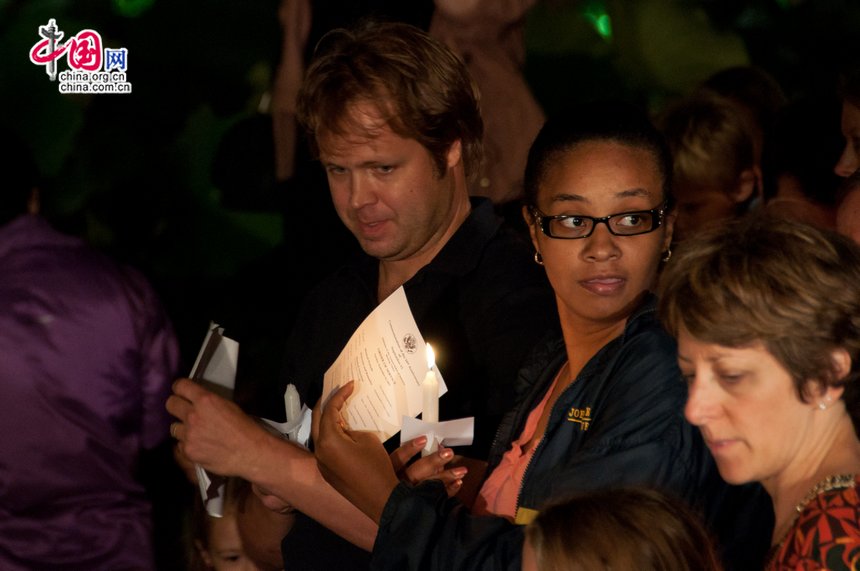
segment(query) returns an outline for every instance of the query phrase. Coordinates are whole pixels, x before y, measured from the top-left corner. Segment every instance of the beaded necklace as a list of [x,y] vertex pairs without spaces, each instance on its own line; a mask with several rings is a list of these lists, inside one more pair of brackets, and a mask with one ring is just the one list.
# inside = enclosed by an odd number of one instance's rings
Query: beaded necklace
[[831,475],[818,482],[804,497],[795,507],[795,514],[779,542],[771,548],[770,563],[777,556],[788,536],[789,532],[794,526],[800,515],[809,503],[819,495],[834,490],[850,488],[855,486],[855,474],[843,474],[839,475]]
[[805,508],[807,504],[820,494],[838,489],[843,489],[855,486],[855,474],[843,474],[841,475],[834,475],[828,476],[814,486],[810,491],[795,507],[798,516]]

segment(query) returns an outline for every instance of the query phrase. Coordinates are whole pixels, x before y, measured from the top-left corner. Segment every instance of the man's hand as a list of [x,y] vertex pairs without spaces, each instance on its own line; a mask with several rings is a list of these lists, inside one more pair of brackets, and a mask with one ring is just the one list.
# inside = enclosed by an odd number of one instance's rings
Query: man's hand
[[269,434],[233,402],[212,393],[190,379],[178,379],[173,386],[173,395],[168,398],[166,408],[179,422],[172,424],[171,433],[178,442],[179,454],[213,473],[225,476],[239,476],[253,481],[255,461],[259,458],[260,448]]
[[378,524],[384,507],[392,491],[398,484],[398,479],[388,454],[377,437],[373,433],[349,430],[341,415],[341,411],[347,398],[352,394],[354,383],[350,382],[339,389],[329,399],[319,421],[319,434],[316,443],[316,459],[323,477],[342,495]]

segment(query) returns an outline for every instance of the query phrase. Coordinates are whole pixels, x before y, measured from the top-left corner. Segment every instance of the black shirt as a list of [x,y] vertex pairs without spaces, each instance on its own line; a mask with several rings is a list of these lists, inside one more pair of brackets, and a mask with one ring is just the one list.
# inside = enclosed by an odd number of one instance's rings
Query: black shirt
[[[456,452],[475,458],[486,458],[500,418],[513,405],[515,380],[522,361],[549,328],[558,328],[557,308],[544,271],[533,262],[531,245],[495,215],[491,201],[472,198],[472,212],[436,257],[403,286],[421,335],[437,349],[437,365],[449,389],[440,400],[440,420],[475,416],[475,440],[472,446],[458,448]],[[377,305],[378,260],[365,256],[357,262],[343,267],[316,287],[306,299],[288,344],[282,390],[288,381],[296,385],[304,403],[314,404],[321,395],[323,376],[361,322]],[[286,569],[368,569],[369,555],[305,517],[300,517],[282,545]]]

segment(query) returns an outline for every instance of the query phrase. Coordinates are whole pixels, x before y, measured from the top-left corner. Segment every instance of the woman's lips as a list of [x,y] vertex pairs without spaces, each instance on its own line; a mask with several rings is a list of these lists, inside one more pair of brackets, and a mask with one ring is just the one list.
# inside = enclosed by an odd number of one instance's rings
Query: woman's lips
[[706,445],[714,455],[718,455],[724,452],[729,449],[732,445],[736,443],[737,441],[733,439],[705,439]]
[[592,278],[580,281],[580,285],[587,290],[598,295],[611,295],[623,288],[626,280],[620,277],[612,276],[605,276]]

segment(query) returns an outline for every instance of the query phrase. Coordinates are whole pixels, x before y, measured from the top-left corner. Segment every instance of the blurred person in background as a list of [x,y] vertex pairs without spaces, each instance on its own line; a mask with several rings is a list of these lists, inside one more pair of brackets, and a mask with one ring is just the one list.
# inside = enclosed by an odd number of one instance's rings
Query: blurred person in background
[[726,98],[741,111],[753,136],[755,161],[761,165],[763,150],[771,136],[777,115],[787,102],[786,96],[776,79],[765,70],[755,66],[740,65],[726,68],[711,75],[701,84],[700,88],[716,93]]
[[841,128],[842,134],[845,140],[845,145],[842,153],[834,168],[834,172],[839,176],[844,178],[850,176],[860,168],[860,68],[854,68],[842,74],[840,80],[840,93],[842,101]]
[[163,406],[178,368],[178,349],[173,329],[153,289],[141,273],[116,263],[76,238],[56,232],[40,214],[40,183],[35,163],[24,142],[7,132],[2,139],[8,144],[0,157],[5,184],[0,195],[0,569],[7,571],[56,570],[151,571],[155,569],[150,500],[140,478],[154,463],[155,451],[168,440],[169,416]]
[[189,562],[188,571],[279,571],[284,568],[279,557],[276,566],[259,566],[248,553],[239,531],[238,520],[245,507],[246,500],[254,495],[247,483],[235,478],[228,478],[225,487],[222,517],[213,517],[207,513],[200,495],[195,488],[195,497],[189,525],[188,540]]
[[809,224],[826,229],[834,229],[838,188],[841,181],[833,172],[833,157],[838,155],[841,143],[837,126],[839,119],[839,103],[835,97],[818,95],[800,98],[786,105],[779,114],[770,139],[765,149],[763,162],[765,206],[769,214]]
[[761,168],[756,159],[754,138],[743,115],[728,99],[711,92],[701,91],[673,103],[657,117],[657,123],[670,148],[674,167],[672,193],[676,201],[675,241],[681,241],[710,226],[746,213],[761,195]]
[[849,177],[844,182],[840,191],[840,197],[836,215],[836,230],[840,233],[851,238],[860,245],[860,170],[857,170]]
[[590,571],[598,569],[625,569],[645,571],[721,571],[722,567],[708,533],[696,514],[672,496],[647,488],[624,488],[593,491],[548,506],[526,527],[522,571]]

